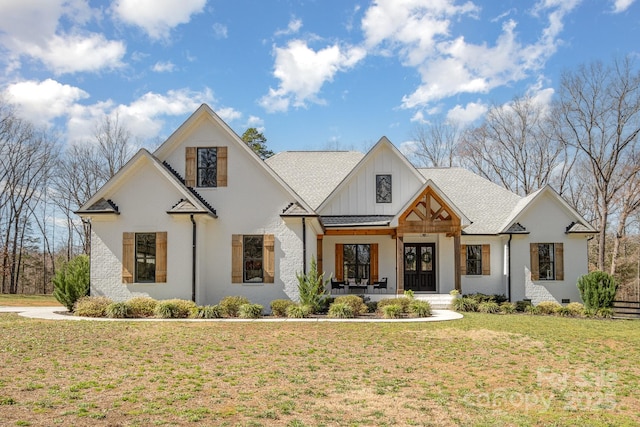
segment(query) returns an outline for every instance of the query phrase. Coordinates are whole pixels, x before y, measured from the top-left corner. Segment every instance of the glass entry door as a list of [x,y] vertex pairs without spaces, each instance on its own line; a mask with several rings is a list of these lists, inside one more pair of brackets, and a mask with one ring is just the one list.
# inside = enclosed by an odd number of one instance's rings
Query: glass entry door
[[408,243],[404,245],[404,289],[419,292],[436,292],[436,258],[435,243]]

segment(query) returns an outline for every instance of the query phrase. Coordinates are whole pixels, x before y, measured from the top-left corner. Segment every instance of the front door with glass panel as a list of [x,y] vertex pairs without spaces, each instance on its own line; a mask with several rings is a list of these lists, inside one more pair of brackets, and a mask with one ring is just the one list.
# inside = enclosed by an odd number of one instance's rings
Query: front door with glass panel
[[436,260],[435,243],[409,243],[404,245],[404,289],[419,292],[436,292]]

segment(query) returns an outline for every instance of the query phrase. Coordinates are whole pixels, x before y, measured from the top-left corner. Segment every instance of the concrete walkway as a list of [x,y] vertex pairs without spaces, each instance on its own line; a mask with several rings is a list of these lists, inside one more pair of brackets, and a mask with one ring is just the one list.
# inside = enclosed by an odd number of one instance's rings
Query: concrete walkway
[[0,306],[0,313],[18,313],[19,316],[36,319],[55,320],[75,320],[98,321],[139,321],[143,322],[166,321],[199,322],[207,321],[222,322],[333,322],[429,322],[455,320],[463,318],[462,314],[449,310],[433,310],[433,316],[425,318],[412,318],[394,319],[372,318],[340,319],[322,318],[291,319],[287,318],[267,317],[256,319],[241,319],[235,318],[231,319],[227,318],[223,319],[157,319],[153,318],[137,319],[125,319],[93,318],[74,316],[69,314],[65,314],[65,309],[59,306],[55,307],[6,307]]

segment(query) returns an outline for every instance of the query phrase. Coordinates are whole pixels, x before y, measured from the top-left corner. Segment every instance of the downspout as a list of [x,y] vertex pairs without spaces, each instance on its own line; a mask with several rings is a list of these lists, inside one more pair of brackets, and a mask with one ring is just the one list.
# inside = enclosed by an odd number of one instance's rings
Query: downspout
[[508,249],[508,257],[507,274],[508,276],[507,281],[508,301],[511,302],[511,249],[511,242],[513,234],[510,233],[507,247]]
[[306,262],[306,250],[307,246],[306,241],[306,218],[302,216],[302,234],[303,254],[303,273],[305,274],[307,273]]
[[[92,226],[91,217],[84,219],[82,219],[82,222],[88,224],[89,230],[89,235],[87,236],[89,240],[88,244],[89,250],[89,277],[91,277],[92,253],[91,237],[92,231]],[[91,281],[89,281],[89,285],[87,295],[91,297]]]
[[192,225],[192,301],[196,303],[196,240],[197,242],[196,235],[196,223],[194,219],[194,215],[191,213],[190,218]]

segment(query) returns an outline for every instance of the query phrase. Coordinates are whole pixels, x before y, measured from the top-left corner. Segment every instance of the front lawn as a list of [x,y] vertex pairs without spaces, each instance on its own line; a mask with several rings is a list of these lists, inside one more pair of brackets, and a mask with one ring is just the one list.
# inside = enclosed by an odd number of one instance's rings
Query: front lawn
[[20,306],[60,306],[61,304],[51,295],[39,295],[17,294],[0,294],[0,306],[9,306],[13,307]]
[[519,315],[495,315],[468,313],[462,321],[422,323],[372,323],[138,322],[46,321],[24,319],[12,314],[0,314],[0,414],[4,425],[84,425],[121,426],[184,425],[261,426],[508,425],[639,425],[637,388],[640,381],[640,322]]

